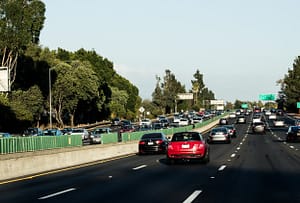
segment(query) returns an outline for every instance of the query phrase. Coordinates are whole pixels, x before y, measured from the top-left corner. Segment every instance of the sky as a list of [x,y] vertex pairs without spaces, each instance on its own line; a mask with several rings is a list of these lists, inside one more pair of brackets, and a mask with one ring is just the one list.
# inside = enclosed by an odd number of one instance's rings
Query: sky
[[259,101],[259,94],[277,94],[281,87],[275,82],[285,77],[284,76],[293,66],[293,62],[300,53],[300,28],[299,24],[300,14],[300,0],[175,0],[43,0],[46,6],[46,19],[40,37],[40,44],[53,50],[60,48],[70,51],[76,51],[82,48],[86,50],[95,50],[98,54],[112,62],[117,73],[126,78],[139,89],[139,95],[144,99],[152,99],[152,93],[156,85],[156,76],[163,78],[167,69],[171,71],[179,82],[186,87],[186,91],[191,90],[191,81],[195,72],[199,70],[203,77],[206,87],[214,93],[216,99],[232,102],[236,100],[247,101]]

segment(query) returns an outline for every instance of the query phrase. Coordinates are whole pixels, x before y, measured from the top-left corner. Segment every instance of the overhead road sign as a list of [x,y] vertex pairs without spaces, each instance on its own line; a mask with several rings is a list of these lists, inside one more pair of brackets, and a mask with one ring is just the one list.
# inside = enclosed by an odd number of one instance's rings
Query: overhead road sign
[[246,109],[248,108],[248,104],[246,103],[245,103],[241,105],[241,108]]
[[275,94],[260,94],[259,96],[259,100],[266,101],[274,101],[276,98]]

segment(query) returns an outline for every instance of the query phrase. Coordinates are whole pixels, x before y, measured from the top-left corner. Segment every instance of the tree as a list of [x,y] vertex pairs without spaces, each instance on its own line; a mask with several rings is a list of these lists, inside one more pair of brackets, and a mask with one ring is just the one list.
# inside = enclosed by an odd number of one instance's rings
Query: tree
[[178,93],[185,93],[185,86],[183,85],[178,81],[177,80],[174,74],[173,75],[169,69],[168,69],[166,70],[165,71],[165,75],[163,79],[163,83],[161,84],[162,92],[162,105],[165,111],[163,112],[168,113],[170,113],[174,111],[175,111],[175,101],[177,97]]
[[164,113],[163,102],[163,92],[161,88],[161,78],[158,76],[156,76],[156,86],[153,93],[152,94],[152,101],[155,105],[156,106],[159,108],[161,113]]
[[41,118],[41,113],[43,112],[44,108],[44,99],[41,91],[38,86],[33,86],[26,91],[19,90],[15,91],[12,92],[11,101],[11,103],[14,104],[14,109],[18,109],[18,112],[24,112],[18,115],[22,115],[22,116],[18,118],[21,118],[29,121],[36,126],[39,127],[39,122]]
[[294,60],[293,67],[293,68],[288,70],[288,72],[284,77],[284,79],[280,81],[281,85],[281,99],[286,99],[286,106],[288,110],[295,112],[297,111],[296,104],[296,103],[300,101],[300,56],[299,56]]
[[55,110],[56,120],[61,128],[64,124],[63,119],[63,114],[66,113],[70,115],[70,122],[71,126],[74,126],[74,118],[77,108],[79,101],[90,101],[96,98],[99,102],[99,109],[104,98],[100,98],[100,94],[98,90],[99,84],[98,78],[95,73],[92,69],[90,64],[86,62],[72,61],[70,65],[62,62],[56,65],[53,69],[57,74],[56,80],[53,86],[53,102]]
[[119,90],[119,89],[115,87],[111,87],[112,93],[112,95],[111,100],[109,105],[112,113],[112,117],[126,117],[126,107],[125,107],[128,100],[128,96],[127,92],[123,90]]
[[45,18],[45,7],[44,3],[38,0],[1,0],[0,5],[0,54],[2,57],[1,66],[8,67],[10,74],[10,86],[14,83],[16,76],[17,60],[19,56],[26,48],[28,44],[33,43],[37,44],[39,42],[39,38],[40,32],[43,27],[44,22]]
[[205,87],[205,85],[203,79],[203,73],[202,75],[198,69],[197,69],[195,74],[192,76],[196,79],[195,80],[191,80],[192,86],[192,91],[196,96],[196,102],[195,106],[198,107],[203,107],[208,108],[207,103],[208,105],[208,100],[212,100],[215,99],[214,93],[212,91]]
[[196,106],[198,102],[201,104],[203,100],[204,99],[199,98],[200,94],[203,90],[205,87],[205,85],[203,81],[203,73],[202,75],[198,69],[197,69],[196,73],[193,75],[195,79],[196,80],[191,80],[192,86],[192,91],[195,95],[196,97],[195,102]]

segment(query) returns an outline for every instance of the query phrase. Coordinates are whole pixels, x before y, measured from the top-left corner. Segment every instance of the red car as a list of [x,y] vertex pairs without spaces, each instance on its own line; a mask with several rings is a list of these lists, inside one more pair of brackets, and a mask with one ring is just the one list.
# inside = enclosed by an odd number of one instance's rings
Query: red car
[[199,160],[203,162],[204,163],[208,163],[210,154],[209,151],[209,146],[205,140],[200,133],[196,132],[178,132],[173,135],[171,140],[169,143],[167,150],[167,159],[170,163],[174,163],[177,160]]
[[134,126],[132,125],[123,125],[120,130],[120,133],[130,132],[134,132],[135,130]]

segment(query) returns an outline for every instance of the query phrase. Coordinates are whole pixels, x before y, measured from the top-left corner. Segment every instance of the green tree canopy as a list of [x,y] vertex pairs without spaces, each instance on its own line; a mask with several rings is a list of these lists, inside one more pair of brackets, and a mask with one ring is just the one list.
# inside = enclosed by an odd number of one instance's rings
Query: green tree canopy
[[283,80],[281,80],[281,88],[282,92],[285,96],[286,101],[286,105],[287,109],[295,112],[297,111],[296,104],[296,103],[300,101],[300,56],[299,56],[294,60],[293,67],[293,68],[288,70],[288,73],[285,75]]
[[177,97],[178,93],[186,93],[185,86],[180,83],[176,78],[174,74],[168,69],[166,70],[165,71],[165,75],[163,79],[163,82],[161,82],[159,77],[156,77],[157,81],[157,83],[154,91],[152,94],[153,102],[155,103],[163,109],[163,113],[170,113],[175,111],[175,101]]
[[86,62],[72,61],[70,65],[62,62],[56,65],[53,69],[57,74],[56,80],[53,86],[53,102],[55,109],[57,123],[61,126],[65,125],[62,118],[63,114],[67,112],[70,116],[71,120],[70,121],[72,127],[74,124],[74,116],[77,109],[78,104],[81,100],[86,101],[92,100],[96,98],[101,103],[104,99],[99,97],[101,95],[98,90],[99,85],[99,81],[95,73],[92,69],[90,64]]
[[0,5],[0,55],[2,56],[1,65],[9,68],[10,72],[10,84],[14,84],[13,83],[16,77],[16,73],[17,61],[19,54],[31,43],[39,43],[39,38],[40,32],[43,27],[44,22],[45,18],[45,7],[44,3],[38,0],[1,0]]

